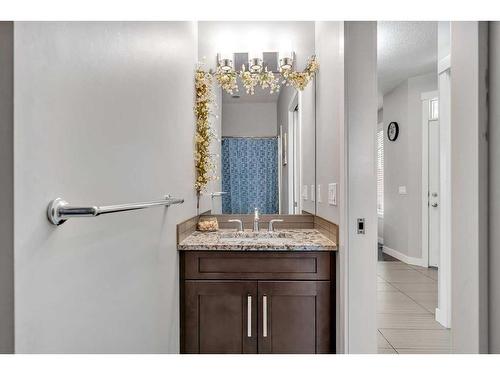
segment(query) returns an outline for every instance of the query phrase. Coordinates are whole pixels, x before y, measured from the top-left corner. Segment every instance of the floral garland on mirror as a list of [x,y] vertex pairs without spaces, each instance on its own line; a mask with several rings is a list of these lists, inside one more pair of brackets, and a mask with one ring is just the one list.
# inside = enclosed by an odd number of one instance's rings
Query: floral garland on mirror
[[279,92],[280,87],[279,82],[279,77],[275,77],[274,73],[270,71],[268,71],[266,66],[263,72],[259,75],[259,82],[261,86],[262,90],[263,89],[270,87],[270,93]]
[[[239,77],[247,94],[254,95],[255,91],[255,87],[259,86],[263,89],[269,88],[271,94],[280,91],[280,78],[275,76],[273,72],[267,70],[267,67],[257,72],[252,72],[246,69],[245,64],[239,73],[234,70],[223,70],[219,65],[214,75],[217,82],[222,89],[231,95],[238,91],[237,77]],[[295,71],[291,68],[287,69],[280,68],[280,72],[283,79],[281,83],[287,86],[292,86],[299,91],[303,91],[312,80],[319,69],[319,64],[314,55],[308,59],[307,65],[304,71],[300,72]]]
[[212,115],[211,107],[214,102],[214,96],[212,90],[212,75],[198,67],[195,73],[195,88],[196,94],[194,111],[196,118],[195,151],[195,162],[196,176],[195,187],[198,199],[198,209],[199,207],[199,199],[201,194],[205,189],[209,181],[216,179],[215,174],[215,167],[210,150],[210,143],[216,137],[210,125],[210,115]]
[[281,73],[284,79],[282,83],[288,86],[292,86],[296,89],[300,91],[304,90],[315,75],[319,69],[319,64],[317,61],[315,56],[308,59],[307,66],[303,72],[297,72],[290,69],[280,69],[280,73]]
[[253,73],[249,71],[246,70],[244,64],[239,74],[239,76],[245,89],[247,94],[254,95],[254,91],[255,87],[259,84],[259,73]]
[[[195,73],[195,90],[196,94],[194,111],[196,118],[195,153],[195,167],[196,175],[195,188],[197,196],[197,207],[199,208],[200,196],[211,180],[216,180],[216,167],[210,149],[211,142],[215,138],[215,134],[210,125],[210,116],[213,115],[211,109],[215,102],[212,90],[213,77],[226,93],[233,95],[234,91],[238,91],[237,78],[239,76],[247,93],[253,95],[256,86],[260,85],[262,89],[269,88],[271,94],[280,90],[279,78],[266,68],[258,72],[250,72],[243,66],[239,74],[235,70],[223,71],[219,66],[213,75],[198,67]],[[308,61],[306,68],[303,72],[297,72],[290,69],[279,69],[283,79],[282,84],[293,87],[302,92],[319,70],[319,65],[314,55]]]
[[214,75],[217,82],[222,88],[225,91],[231,95],[233,95],[234,91],[238,91],[237,79],[237,75],[236,71],[232,70],[228,71],[224,71],[219,65]]

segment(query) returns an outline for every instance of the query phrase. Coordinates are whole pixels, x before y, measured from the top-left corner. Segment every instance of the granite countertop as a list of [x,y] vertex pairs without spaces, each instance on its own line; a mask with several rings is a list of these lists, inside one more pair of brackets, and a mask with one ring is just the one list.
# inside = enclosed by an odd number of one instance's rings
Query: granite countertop
[[197,231],[186,238],[178,245],[178,250],[234,250],[238,251],[245,250],[282,250],[337,251],[337,245],[332,241],[315,229],[291,229],[287,230],[277,230],[274,232],[260,231],[257,235],[250,230],[242,232],[237,232],[233,230],[221,230],[214,232],[201,232]]

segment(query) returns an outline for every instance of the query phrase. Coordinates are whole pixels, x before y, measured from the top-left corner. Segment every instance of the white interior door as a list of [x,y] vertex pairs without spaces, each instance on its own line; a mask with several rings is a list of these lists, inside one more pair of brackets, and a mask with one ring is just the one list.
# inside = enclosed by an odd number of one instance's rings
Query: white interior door
[[[428,212],[428,228],[429,266],[435,267],[439,267],[440,251],[440,170],[440,159],[439,120],[435,119],[428,120],[429,145],[428,150],[429,155],[428,160],[428,195],[429,199]],[[431,100],[431,114],[432,112],[432,105],[434,100]],[[436,103],[437,106],[437,98]]]

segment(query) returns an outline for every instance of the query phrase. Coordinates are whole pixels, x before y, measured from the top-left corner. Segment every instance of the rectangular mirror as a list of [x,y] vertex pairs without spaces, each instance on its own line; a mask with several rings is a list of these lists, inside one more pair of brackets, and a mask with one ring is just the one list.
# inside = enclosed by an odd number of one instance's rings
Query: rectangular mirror
[[315,23],[307,21],[287,22],[273,22],[205,21],[198,24],[198,57],[201,69],[211,74],[214,96],[210,119],[210,124],[216,135],[210,145],[210,154],[215,165],[215,180],[211,180],[202,191],[203,198],[199,213],[226,214],[233,215],[253,214],[256,207],[263,214],[316,214],[316,76],[320,64],[315,55]]
[[[213,183],[212,202],[212,214],[252,214],[257,207],[262,214],[292,214],[315,213],[315,83],[313,79],[305,89],[300,91],[290,85],[286,85],[274,62],[278,61],[277,54],[267,53],[264,57],[264,66],[271,70],[279,80],[281,86],[278,92],[270,92],[269,88],[255,87],[253,94],[247,92],[239,76],[237,80],[238,90],[231,94],[222,89],[216,83],[214,88],[218,104],[218,135],[214,151],[217,156],[217,181]],[[234,54],[235,62],[245,61],[247,54]],[[274,63],[267,63],[266,56]]]

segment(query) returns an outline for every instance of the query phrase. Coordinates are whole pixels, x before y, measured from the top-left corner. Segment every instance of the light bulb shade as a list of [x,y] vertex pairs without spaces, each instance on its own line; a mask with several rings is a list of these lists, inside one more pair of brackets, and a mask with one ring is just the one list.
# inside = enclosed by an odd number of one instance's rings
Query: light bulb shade
[[228,72],[234,69],[233,60],[233,54],[231,53],[219,53],[217,56],[217,62],[220,67],[222,71]]
[[281,69],[284,70],[288,70],[292,69],[293,64],[294,60],[294,53],[292,52],[280,52],[279,57],[279,64]]
[[219,65],[222,71],[228,72],[233,70],[233,61],[230,59],[223,59],[219,60]]
[[263,63],[262,58],[256,57],[254,57],[249,59],[249,71],[253,73],[257,73],[261,71]]

